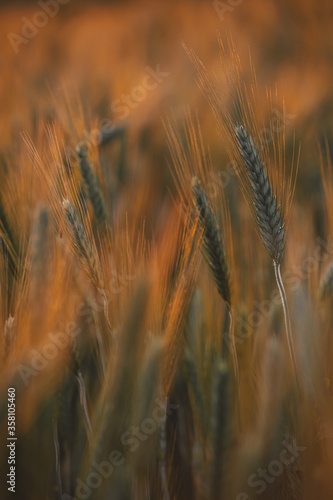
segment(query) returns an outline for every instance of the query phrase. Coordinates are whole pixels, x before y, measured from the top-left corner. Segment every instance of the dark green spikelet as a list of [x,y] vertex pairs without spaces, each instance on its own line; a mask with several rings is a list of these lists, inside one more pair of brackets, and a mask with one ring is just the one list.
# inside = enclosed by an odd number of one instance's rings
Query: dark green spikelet
[[333,263],[331,263],[328,267],[321,281],[319,289],[320,295],[321,300],[324,300],[331,295],[332,295],[333,289]]
[[213,382],[211,432],[213,455],[210,498],[215,500],[225,497],[221,495],[225,492],[225,471],[226,459],[229,446],[230,432],[230,405],[229,382],[229,375],[227,366],[224,362],[220,362],[216,369]]
[[204,244],[204,255],[207,261],[213,278],[217,287],[219,293],[229,308],[231,303],[230,278],[230,274],[220,231],[217,222],[198,178],[194,177],[192,180],[192,189],[194,200],[199,216],[199,221],[204,230],[203,238]]
[[88,192],[89,198],[91,202],[93,208],[94,214],[96,220],[100,226],[105,226],[107,219],[106,203],[99,184],[98,179],[94,173],[86,152],[80,145],[77,148],[77,153],[79,160],[79,164],[81,173],[86,185]]
[[285,245],[285,223],[281,208],[278,204],[276,196],[274,195],[270,180],[255,144],[243,126],[237,126],[235,129],[237,142],[240,154],[244,163],[250,183],[251,205],[259,230],[259,232],[265,248],[274,261],[279,265],[283,257]]

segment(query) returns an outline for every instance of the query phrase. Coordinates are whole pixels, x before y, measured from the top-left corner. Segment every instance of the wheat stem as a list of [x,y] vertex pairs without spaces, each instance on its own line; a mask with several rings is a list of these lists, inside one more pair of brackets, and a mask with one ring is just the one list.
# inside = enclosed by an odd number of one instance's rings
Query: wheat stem
[[325,273],[320,285],[319,292],[320,290],[320,296],[321,300],[324,300],[332,294],[333,288],[333,264],[330,264]]
[[292,333],[290,317],[287,299],[281,275],[280,269],[280,265],[274,260],[274,268],[276,281],[278,286],[281,298],[283,308],[286,333],[289,352],[293,370],[296,383],[298,382],[296,368],[296,361]]
[[159,449],[160,461],[160,473],[164,500],[170,500],[167,483],[166,464],[167,439],[166,428],[167,408],[168,402],[168,398],[165,398],[165,413],[163,418],[160,424]]
[[214,378],[212,401],[212,429],[211,436],[212,440],[213,456],[211,484],[210,498],[215,499],[222,498],[221,494],[225,488],[225,482],[226,476],[224,468],[226,464],[226,460],[229,446],[230,433],[230,413],[229,376],[227,366],[222,361],[218,366]]
[[56,418],[53,418],[53,435],[55,451],[55,457],[56,465],[55,463],[56,471],[56,478],[59,497],[59,498],[63,498],[62,487],[61,466],[61,459],[60,448],[58,432],[57,422]]
[[90,420],[88,412],[87,402],[87,398],[86,393],[85,384],[81,371],[80,372],[79,368],[75,374],[77,381],[79,390],[80,400],[81,405],[84,419],[84,423],[88,440],[90,440],[91,436],[91,432],[92,432]]
[[225,361],[227,361],[227,349],[230,350],[233,362],[235,378],[238,387],[239,381],[239,368],[237,356],[236,346],[234,336],[232,333],[233,322],[233,318],[231,309],[227,308],[225,315],[223,326],[222,339],[222,347],[221,358]]

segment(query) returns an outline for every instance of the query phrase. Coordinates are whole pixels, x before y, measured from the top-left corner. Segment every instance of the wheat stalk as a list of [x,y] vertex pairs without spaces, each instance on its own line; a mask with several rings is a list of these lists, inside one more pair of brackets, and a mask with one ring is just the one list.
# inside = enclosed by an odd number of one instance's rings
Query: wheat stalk
[[159,431],[158,450],[160,470],[161,481],[164,500],[170,500],[170,497],[168,489],[167,478],[166,464],[167,444],[167,433],[166,424],[167,412],[168,400],[169,399],[165,398],[165,414],[160,423]]
[[61,475],[61,456],[59,439],[58,426],[56,418],[54,416],[53,421],[53,436],[55,452],[55,460],[56,478],[59,497],[62,498],[63,496],[62,480]]
[[234,336],[232,334],[231,288],[230,283],[230,272],[222,239],[220,230],[212,210],[198,178],[194,177],[192,180],[192,189],[195,205],[197,209],[199,217],[199,222],[203,229],[203,241],[204,255],[208,264],[211,274],[217,287],[219,293],[225,302],[227,309],[226,314],[227,322],[226,320],[227,331],[223,325],[222,344],[222,355],[226,358],[226,344],[227,346],[226,336],[231,344],[231,352],[233,359],[234,368],[236,381],[239,382],[239,370]]
[[3,340],[3,360],[5,360],[10,352],[14,343],[15,339],[15,330],[14,319],[15,318],[10,315],[4,324],[3,337],[2,342]]
[[320,283],[319,291],[321,300],[324,300],[332,294],[333,290],[333,263],[331,263],[326,270],[326,271]]
[[[223,137],[227,137],[229,154],[234,164],[238,165],[241,159],[242,165],[240,169],[236,168],[236,173],[240,181],[243,193],[248,202],[257,224],[258,231],[265,248],[273,260],[276,280],[282,301],[288,347],[296,382],[296,364],[288,305],[283,283],[281,278],[280,267],[284,252],[286,233],[286,226],[294,191],[298,161],[295,169],[293,160],[290,174],[286,176],[285,163],[285,147],[284,124],[279,121],[280,129],[276,139],[273,138],[273,145],[274,159],[276,164],[274,170],[270,163],[267,144],[262,138],[260,145],[269,166],[268,173],[257,148],[244,126],[235,126],[233,113],[229,111],[208,75],[204,66],[194,52],[185,46],[187,52],[197,71],[198,83],[213,111],[216,119],[219,131]],[[245,123],[252,130],[259,132],[258,125],[255,115],[258,93],[257,83],[254,69],[251,65],[253,79],[251,89],[247,89],[242,78],[239,56],[232,43],[229,46],[233,64],[231,66],[234,76],[226,69],[227,84],[235,99],[235,115],[240,123]],[[268,92],[271,109],[273,103],[272,94]],[[220,44],[223,58],[225,53],[221,39]]]
[[189,350],[190,349],[186,349],[184,359],[184,369],[187,382],[192,392],[197,414],[203,433],[205,435],[207,430],[206,415],[206,411],[204,397],[201,384],[199,378],[198,371],[198,367]]
[[270,180],[255,144],[243,126],[237,126],[235,129],[237,144],[248,178],[249,190],[247,191],[245,186],[244,192],[249,192],[248,200],[256,221],[261,239],[265,248],[273,260],[275,276],[282,302],[288,347],[291,361],[296,383],[297,383],[296,360],[288,304],[280,270],[281,261],[283,257],[285,245],[285,230],[286,220],[284,216],[282,207],[273,193],[273,189]]
[[225,478],[223,472],[226,461],[226,456],[229,444],[230,420],[230,414],[229,376],[227,366],[222,362],[218,364],[214,378],[212,400],[212,437],[213,458],[210,496],[212,500],[222,498],[221,494],[225,489]]

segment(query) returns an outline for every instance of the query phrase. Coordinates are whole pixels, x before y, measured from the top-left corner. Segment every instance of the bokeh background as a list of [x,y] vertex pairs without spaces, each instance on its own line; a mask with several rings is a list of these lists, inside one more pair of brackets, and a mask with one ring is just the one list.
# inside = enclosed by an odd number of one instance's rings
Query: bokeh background
[[[248,0],[217,2],[206,1],[110,2],[93,2],[71,0],[59,6],[57,14],[46,16],[48,22],[29,38],[15,39],[13,35],[21,36],[29,21],[44,24],[43,18],[35,15],[42,10],[37,2],[1,2],[0,117],[0,155],[5,155],[12,147],[12,140],[18,145],[22,131],[34,137],[40,120],[47,122],[62,114],[65,93],[74,108],[77,97],[82,104],[88,131],[102,120],[111,120],[114,124],[126,127],[131,148],[127,151],[136,161],[128,161],[145,184],[150,206],[145,208],[151,214],[156,213],[172,184],[168,168],[162,119],[170,112],[179,117],[187,106],[199,111],[200,122],[218,168],[226,161],[223,142],[216,132],[212,115],[194,80],[194,70],[181,44],[182,40],[195,50],[212,75],[222,70],[216,34],[224,38],[231,36],[243,60],[247,61],[249,51],[256,67],[258,82],[263,86],[277,86],[279,95],[285,98],[286,110],[292,117],[290,130],[295,129],[302,146],[299,180],[296,196],[319,203],[320,191],[317,144],[323,145],[326,137],[331,144],[333,38],[331,34],[333,6],[330,1],[278,1]],[[123,102],[144,79],[148,67],[168,74],[155,88],[139,95],[131,106]],[[137,147],[144,153],[137,157]],[[112,106],[116,99],[119,106]]]
[[[319,150],[333,149],[332,130],[333,102],[333,3],[329,0],[294,0],[156,1],[42,1],[1,1],[0,9],[0,183],[12,186],[6,208],[15,207],[16,226],[32,217],[38,197],[37,189],[32,179],[31,168],[27,169],[28,182],[24,181],[25,165],[29,163],[26,141],[28,136],[40,152],[45,145],[45,128],[51,123],[68,146],[66,162],[70,158],[79,140],[105,137],[115,129],[118,136],[110,142],[105,139],[92,153],[98,156],[98,173],[121,223],[122,214],[134,215],[133,224],[144,218],[147,241],[153,233],[158,240],[166,225],[171,235],[173,198],[176,194],[163,122],[170,116],[180,121],[188,108],[197,112],[205,143],[211,152],[214,168],[221,173],[228,162],[225,143],[217,131],[213,115],[195,80],[195,72],[182,43],[193,49],[204,63],[209,73],[218,79],[224,68],[219,49],[218,36],[223,40],[232,39],[244,64],[244,80],[250,79],[248,60],[250,54],[256,69],[258,85],[262,90],[262,100],[266,100],[265,87],[277,88],[279,96],[284,99],[288,122],[286,129],[287,163],[290,159],[294,140],[301,143],[301,152],[286,260],[289,267],[300,259],[309,242],[315,242],[317,236],[326,237],[326,210],[320,170]],[[20,498],[29,498],[29,484],[40,496],[53,477],[44,477],[39,490],[38,473],[54,469],[52,431],[44,441],[40,439],[38,420],[28,412],[26,429],[31,425],[33,431],[21,441],[32,454],[20,464],[25,478],[18,486]],[[243,265],[252,268],[257,258],[260,270],[250,273],[250,296],[259,282],[262,298],[273,286],[261,276],[271,267],[259,246],[253,231],[243,227],[251,218],[248,210],[242,214],[242,225],[234,225],[242,239],[235,251]],[[225,189],[231,208],[231,217],[237,217],[237,206],[243,206],[235,176]],[[28,236],[19,234],[24,244],[28,246]],[[31,186],[32,196],[23,186]]]

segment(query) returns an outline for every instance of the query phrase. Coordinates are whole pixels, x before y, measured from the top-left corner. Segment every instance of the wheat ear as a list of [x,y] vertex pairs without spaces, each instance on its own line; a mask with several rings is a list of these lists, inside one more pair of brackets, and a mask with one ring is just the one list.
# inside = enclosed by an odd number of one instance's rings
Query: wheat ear
[[255,144],[243,126],[237,126],[235,129],[238,148],[245,167],[249,182],[250,201],[250,205],[256,221],[261,239],[265,248],[273,260],[276,280],[280,294],[283,308],[286,334],[289,352],[296,383],[297,383],[296,360],[288,304],[280,270],[280,264],[283,257],[285,245],[285,220],[282,209],[278,202],[277,198],[274,194],[270,180]]
[[86,273],[98,290],[103,289],[103,281],[100,268],[97,262],[92,248],[87,238],[85,231],[76,214],[73,207],[68,199],[64,199],[62,204],[65,213],[67,226],[71,235],[74,248],[74,250]]
[[86,185],[88,192],[89,197],[93,208],[95,218],[99,225],[104,226],[107,220],[106,203],[99,184],[97,176],[94,173],[90,162],[87,155],[86,151],[79,145],[77,148],[77,153],[79,160],[79,164],[81,173]]
[[231,302],[230,279],[230,273],[222,241],[221,234],[214,215],[209,205],[208,201],[198,178],[194,177],[192,180],[192,189],[195,205],[197,209],[200,223],[203,227],[204,231],[203,237],[204,249],[204,255],[206,259],[213,278],[217,287],[219,293],[225,302],[228,308],[230,308]]
[[86,233],[77,216],[72,205],[68,199],[64,199],[62,204],[66,217],[67,226],[72,237],[72,240],[74,251],[82,265],[85,272],[103,299],[104,307],[104,315],[106,320],[113,340],[115,340],[114,332],[110,323],[109,316],[108,301],[104,285],[104,281],[101,269],[99,263],[96,258],[92,247],[88,240]]
[[[204,255],[208,264],[211,274],[217,287],[219,293],[225,302],[227,309],[226,314],[228,317],[228,333],[223,328],[222,339],[222,346],[226,346],[227,342],[225,337],[227,336],[231,346],[231,352],[233,360],[236,381],[239,382],[239,370],[235,342],[232,333],[231,291],[230,282],[230,272],[219,227],[205,194],[201,186],[199,179],[195,176],[192,180],[192,189],[195,205],[197,209],[199,217],[199,222],[202,226],[204,231],[203,236],[203,243]],[[222,354],[226,357],[226,349],[223,349]]]
[[259,233],[265,248],[274,261],[279,264],[283,258],[285,243],[285,226],[283,214],[276,197],[273,192],[269,177],[255,145],[252,139],[243,126],[236,126],[236,133],[237,143],[250,183],[250,190],[252,197],[252,202],[251,206],[259,229]]

